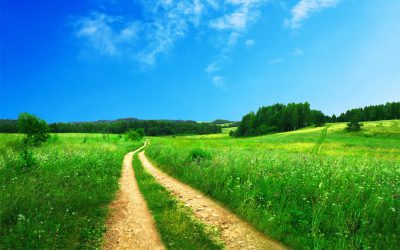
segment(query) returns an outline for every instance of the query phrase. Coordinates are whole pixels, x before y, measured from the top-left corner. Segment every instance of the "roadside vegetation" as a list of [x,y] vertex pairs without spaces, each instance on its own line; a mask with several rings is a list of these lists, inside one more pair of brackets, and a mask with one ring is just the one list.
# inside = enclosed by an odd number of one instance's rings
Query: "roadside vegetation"
[[296,249],[333,249],[356,249],[372,247],[378,249],[397,249],[400,244],[400,164],[400,121],[396,121],[365,122],[362,130],[350,133],[345,131],[346,123],[331,124],[327,127],[307,128],[291,132],[241,139],[229,138],[227,134],[216,137],[212,136],[203,136],[167,138],[154,138],[146,153],[164,171],[193,186],[224,204],[266,234]]
[[52,134],[49,140],[36,147],[26,146],[23,141],[26,136],[19,134],[0,134],[0,249],[92,249],[100,246],[104,228],[108,204],[113,199],[118,187],[122,161],[124,154],[142,145],[143,141],[126,141],[122,136],[112,135],[106,137],[99,134]]
[[195,250],[200,249],[223,249],[223,245],[220,241],[218,231],[217,231],[206,226],[195,218],[189,208],[182,204],[162,186],[156,181],[152,175],[146,172],[142,166],[137,154],[133,157],[133,166],[140,191],[141,191],[154,218],[161,237],[167,249],[191,249]]

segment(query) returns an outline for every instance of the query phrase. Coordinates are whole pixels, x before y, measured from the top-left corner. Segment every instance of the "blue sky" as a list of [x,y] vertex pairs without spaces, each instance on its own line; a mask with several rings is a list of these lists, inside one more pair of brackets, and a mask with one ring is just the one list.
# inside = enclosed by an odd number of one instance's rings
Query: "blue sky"
[[208,121],[219,118],[238,120],[246,113],[259,107],[276,103],[300,102],[309,101],[312,107],[330,115],[351,108],[400,100],[400,0],[184,0],[180,1],[170,0],[157,1],[137,0],[27,1],[1,0],[0,20],[1,24],[0,118],[16,118],[20,112],[31,112],[49,121],[82,121],[128,117],[147,119],[190,119],[200,121]]

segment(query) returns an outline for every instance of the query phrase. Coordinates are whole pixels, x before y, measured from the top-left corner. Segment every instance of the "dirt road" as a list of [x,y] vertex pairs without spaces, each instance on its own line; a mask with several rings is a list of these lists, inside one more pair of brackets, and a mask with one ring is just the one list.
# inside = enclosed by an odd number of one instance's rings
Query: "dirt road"
[[191,207],[196,217],[207,224],[216,226],[221,231],[221,238],[224,242],[227,249],[285,249],[282,245],[268,238],[263,234],[254,229],[254,228],[217,203],[206,197],[203,194],[187,185],[169,176],[153,166],[148,160],[143,152],[139,153],[139,158],[144,168],[148,170],[156,179],[159,183],[165,187],[187,206]]
[[105,242],[103,246],[104,249],[121,249],[150,250],[165,249],[161,241],[156,228],[155,223],[148,209],[145,201],[139,190],[134,174],[132,166],[132,156],[146,146],[143,146],[135,151],[127,154],[124,159],[123,164],[122,175],[120,181],[120,189],[115,200],[110,204],[111,214],[106,223],[107,230],[105,234]]

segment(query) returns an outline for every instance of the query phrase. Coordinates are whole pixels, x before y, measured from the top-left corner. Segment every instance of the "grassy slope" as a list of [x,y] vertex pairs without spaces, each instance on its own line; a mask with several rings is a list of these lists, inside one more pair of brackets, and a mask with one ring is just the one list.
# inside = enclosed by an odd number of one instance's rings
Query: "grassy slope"
[[[347,133],[343,131],[345,124],[329,124],[329,128],[308,128],[292,132],[242,139],[233,139],[225,135],[198,136],[170,138],[154,138],[148,150],[148,155],[159,164],[162,169],[219,200],[267,234],[296,248],[347,248],[370,247],[396,249],[400,244],[400,212],[400,121],[383,121],[379,122],[366,122],[363,132]],[[204,155],[210,155],[211,159],[195,160],[191,157],[195,148],[198,155],[199,149],[205,151]]]
[[157,228],[167,249],[191,249],[195,250],[200,249],[222,249],[223,245],[212,239],[217,239],[218,235],[217,231],[206,230],[205,226],[194,218],[189,209],[180,204],[170,193],[155,180],[153,176],[144,170],[139,160],[137,155],[135,155],[133,161],[133,166],[139,187],[156,222]]
[[108,203],[112,200],[118,187],[118,180],[121,170],[121,162],[125,153],[140,146],[141,142],[131,143],[113,134],[104,140],[102,135],[90,134],[58,134],[58,140],[47,143],[40,147],[30,149],[33,155],[36,166],[25,172],[21,169],[24,163],[19,151],[21,146],[18,140],[22,136],[14,135],[0,134],[0,248],[9,249],[34,249],[57,248],[67,249],[84,248],[94,248],[100,245],[103,232]]

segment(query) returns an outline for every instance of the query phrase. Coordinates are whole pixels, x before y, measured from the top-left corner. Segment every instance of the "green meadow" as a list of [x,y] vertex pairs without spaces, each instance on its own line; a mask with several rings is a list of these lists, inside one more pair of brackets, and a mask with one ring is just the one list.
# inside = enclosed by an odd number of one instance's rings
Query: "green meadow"
[[[233,128],[223,128],[223,133],[207,135],[150,137],[151,142],[146,151],[147,156],[165,172],[198,189],[218,201],[262,232],[294,249],[399,249],[400,242],[400,120],[365,122],[362,130],[357,132],[345,132],[346,123],[333,123],[320,127],[309,127],[290,132],[243,138],[231,138],[228,134]],[[121,171],[121,164],[125,154],[141,146],[144,141],[127,141],[123,135],[91,134],[52,134],[50,140],[37,147],[25,147],[22,141],[23,136],[16,134],[0,134],[0,249],[47,249],[51,248],[88,249],[101,248],[109,204],[115,196]],[[154,217],[162,239],[168,249],[216,249],[222,246],[214,240],[216,232],[207,231],[201,223],[193,219],[189,211],[151,177],[141,166],[135,156],[134,167],[140,188]]]
[[124,154],[144,144],[141,142],[128,142],[122,136],[114,135],[88,134],[64,134],[52,135],[49,141],[38,147],[29,147],[27,151],[23,151],[22,135],[12,134],[0,134],[0,249],[94,249],[101,245],[107,213],[107,206],[113,198],[118,187],[118,182],[121,172],[121,166]]
[[222,203],[264,233],[296,249],[398,249],[400,245],[400,140],[400,120],[391,121],[365,122],[363,130],[356,132],[348,132],[344,130],[346,123],[327,124],[323,127],[309,127],[295,131],[248,138],[232,138],[228,136],[229,128],[224,129],[224,134],[153,138],[146,154],[164,171],[193,186]]

